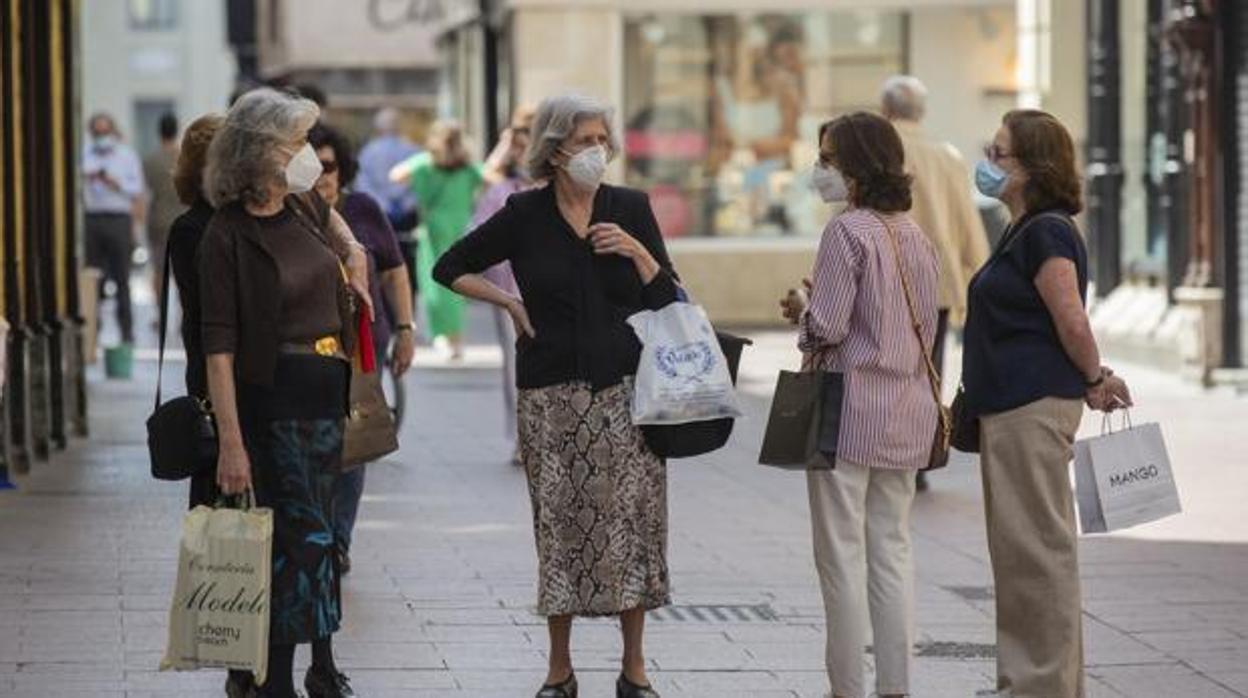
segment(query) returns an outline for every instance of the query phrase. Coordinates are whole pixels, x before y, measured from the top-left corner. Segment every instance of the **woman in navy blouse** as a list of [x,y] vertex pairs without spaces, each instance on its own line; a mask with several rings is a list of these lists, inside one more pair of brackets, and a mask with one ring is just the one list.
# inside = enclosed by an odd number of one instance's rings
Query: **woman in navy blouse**
[[1076,698],[1084,697],[1080,586],[1077,557],[1077,535],[1068,467],[1084,405],[1106,412],[1132,403],[1126,384],[1102,363],[1085,309],[1089,264],[1083,238],[1072,218],[1083,206],[1072,138],[1054,116],[1034,109],[1008,112],[975,176],[981,193],[1000,200],[1009,208],[1011,222],[996,250],[970,282],[962,376],[968,410],[979,422],[982,473],[989,548],[994,575],[998,642],[998,687],[988,695]]

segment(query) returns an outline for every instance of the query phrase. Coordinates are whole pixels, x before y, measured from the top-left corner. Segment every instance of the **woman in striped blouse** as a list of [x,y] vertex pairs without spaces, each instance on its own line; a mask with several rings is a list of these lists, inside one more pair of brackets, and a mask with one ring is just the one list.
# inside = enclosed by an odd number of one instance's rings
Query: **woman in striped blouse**
[[[808,472],[815,559],[827,616],[826,663],[835,698],[861,698],[864,694],[863,653],[869,620],[874,640],[877,692],[884,698],[908,695],[912,639],[913,575],[908,518],[915,492],[915,471],[927,464],[938,411],[927,379],[924,354],[931,349],[937,318],[937,258],[927,236],[904,214],[911,206],[910,180],[904,172],[902,142],[891,124],[877,115],[859,112],[835,119],[820,128],[820,156],[813,179],[825,202],[846,202],[846,209],[830,221],[823,234],[808,292],[791,292],[782,303],[786,317],[800,325],[799,346],[807,363],[845,374],[845,390],[835,468]],[[922,346],[914,330],[901,275],[908,281],[921,328]]]

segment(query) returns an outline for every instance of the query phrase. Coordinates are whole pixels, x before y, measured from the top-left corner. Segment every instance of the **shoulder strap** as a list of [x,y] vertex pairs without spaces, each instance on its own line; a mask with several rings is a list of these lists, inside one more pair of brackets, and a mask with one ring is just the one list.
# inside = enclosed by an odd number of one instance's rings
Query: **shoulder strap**
[[166,246],[161,289],[159,320],[159,336],[158,377],[155,398],[155,408],[159,408],[161,401],[163,369],[163,365],[166,346],[166,331],[167,333],[170,278],[172,273],[171,262],[172,245],[167,243]]
[[942,404],[940,389],[940,376],[935,366],[930,353],[923,340],[921,322],[918,315],[906,266],[894,228],[884,217],[873,211],[873,215],[883,224],[886,229],[896,261],[903,290],[912,325],[927,372],[933,397],[938,405]]

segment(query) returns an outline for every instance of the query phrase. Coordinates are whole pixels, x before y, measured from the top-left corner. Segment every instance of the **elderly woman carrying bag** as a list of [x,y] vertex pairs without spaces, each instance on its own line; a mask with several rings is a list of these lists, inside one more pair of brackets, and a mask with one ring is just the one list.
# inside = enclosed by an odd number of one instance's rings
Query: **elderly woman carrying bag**
[[1071,137],[1059,120],[1042,111],[1020,110],[1007,113],[975,175],[982,194],[1001,200],[1010,210],[1011,223],[991,257],[971,280],[963,359],[965,421],[978,428],[988,541],[996,592],[997,688],[985,694],[1027,698],[1084,698],[1081,599],[1074,506],[1068,471],[1084,405],[1106,411],[1132,403],[1125,383],[1103,366],[1084,306],[1088,283],[1087,250],[1072,217],[1082,209],[1081,181]]
[[[333,557],[332,486],[340,464],[354,325],[353,294],[370,313],[365,255],[339,216],[314,194],[308,194],[322,169],[306,138],[320,111],[313,102],[270,89],[258,89],[243,96],[233,105],[209,150],[205,192],[216,210],[202,241],[199,255],[202,307],[202,341],[220,442],[217,481],[227,495],[253,488],[258,502],[274,512],[273,564],[268,680],[259,690],[259,696],[294,698],[293,657],[296,644],[313,643],[313,661],[303,682],[312,698],[334,698],[353,695],[346,677],[335,668],[331,640],[341,620],[339,577]],[[350,289],[341,267],[350,265]]]
[[878,696],[891,698],[909,695],[913,634],[913,571],[909,519],[916,488],[915,472],[929,465],[939,409],[929,357],[937,322],[937,257],[929,239],[905,213],[911,206],[910,180],[903,170],[904,146],[892,124],[877,115],[858,112],[831,121],[820,129],[820,153],[813,180],[825,202],[849,204],[824,230],[808,294],[792,293],[782,303],[787,318],[800,324],[799,347],[814,367],[844,375],[839,435],[832,469],[807,471],[815,557],[827,618],[826,664],[834,698],[863,698],[863,652],[869,628],[873,641]]
[[[531,176],[548,184],[512,195],[504,207],[449,250],[436,265],[434,279],[460,293],[505,308],[516,326],[519,433],[522,460],[528,478],[539,561],[538,612],[547,617],[550,640],[549,671],[538,698],[576,698],[578,690],[569,650],[573,616],[621,616],[624,651],[616,695],[622,698],[655,698],[646,676],[642,645],[645,611],[670,603],[667,551],[666,473],[663,461],[647,448],[640,429],[631,422],[629,405],[642,346],[625,320],[639,310],[660,308],[677,299],[676,280],[649,202],[643,192],[602,184],[608,161],[618,150],[609,109],[588,98],[565,96],[546,99],[539,107],[526,160]],[[522,299],[502,291],[481,274],[504,260],[510,262]]]

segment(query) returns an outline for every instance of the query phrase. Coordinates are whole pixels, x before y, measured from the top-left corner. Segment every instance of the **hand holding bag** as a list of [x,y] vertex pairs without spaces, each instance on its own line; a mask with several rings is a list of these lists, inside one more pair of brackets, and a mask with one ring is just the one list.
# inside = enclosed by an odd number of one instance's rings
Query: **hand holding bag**
[[924,361],[931,391],[938,409],[938,419],[927,465],[922,470],[932,470],[942,468],[948,464],[952,435],[952,419],[950,410],[944,406],[941,397],[941,378],[933,362],[930,351],[923,341],[921,322],[918,315],[911,286],[895,231],[885,218],[876,214],[877,219],[885,226],[897,264],[905,298],[915,335],[918,340],[921,355]]
[[349,470],[382,457],[398,450],[397,429],[392,411],[387,403],[381,381],[381,375],[376,360],[370,322],[366,314],[361,312],[359,316],[356,359],[352,363],[348,414],[345,426],[342,463],[344,470]]
[[146,422],[151,473],[155,479],[173,481],[182,480],[216,467],[218,444],[215,422],[208,401],[195,396],[181,396],[161,404],[163,368],[167,332],[170,277],[172,273],[171,260],[171,246],[167,246],[160,303],[158,376],[154,410]]

